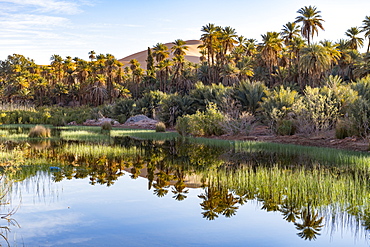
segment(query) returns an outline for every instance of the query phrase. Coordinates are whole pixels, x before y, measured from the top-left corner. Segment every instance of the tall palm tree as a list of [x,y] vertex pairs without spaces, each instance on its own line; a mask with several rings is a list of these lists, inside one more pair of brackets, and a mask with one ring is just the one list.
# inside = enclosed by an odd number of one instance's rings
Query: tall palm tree
[[360,29],[356,27],[352,27],[346,31],[345,34],[348,38],[349,36],[348,44],[348,48],[355,50],[359,50],[357,49],[363,47],[363,43],[364,39],[360,37],[356,36],[359,35],[361,33]]
[[95,54],[96,56],[96,54],[94,50],[93,50],[88,53],[89,55],[89,59],[92,61],[97,58],[96,57]]
[[369,40],[367,49],[367,53],[369,53],[370,49],[370,16],[366,16],[364,20],[363,21],[363,26],[361,27],[363,32],[365,32],[365,38],[368,38]]
[[62,61],[63,63],[63,58],[59,55],[53,54],[50,59],[51,61],[51,65],[54,70],[57,74],[58,80],[56,81],[61,82],[63,75],[64,71],[63,70]]
[[234,28],[228,26],[224,28],[223,28],[220,30],[219,39],[222,48],[221,53],[222,59],[225,64],[225,57],[227,53],[231,51],[238,42],[237,39],[238,37]]
[[322,11],[318,11],[316,7],[311,5],[308,7],[306,6],[296,11],[301,15],[297,17],[296,18],[295,22],[297,23],[302,22],[302,26],[301,30],[302,36],[306,38],[308,42],[308,45],[310,45],[310,42],[313,37],[315,33],[318,34],[318,28],[325,30],[323,27],[322,22],[324,21],[321,17],[320,13]]
[[289,22],[285,25],[283,25],[283,28],[280,34],[283,39],[286,46],[290,45],[291,41],[292,43],[293,38],[298,37],[300,32],[301,32],[300,25],[296,25],[298,24],[295,22]]
[[278,55],[280,51],[281,53],[283,46],[282,41],[279,37],[279,33],[277,32],[267,32],[266,34],[262,35],[262,42],[259,46],[260,53],[261,57],[265,64],[267,68],[270,75],[270,79],[271,79],[271,75],[273,71],[273,66],[277,66],[278,60]]
[[203,45],[204,47],[207,51],[207,60],[209,65],[213,66],[214,64],[214,49],[217,37],[216,38],[217,27],[213,24],[210,23],[205,26],[202,27],[201,30],[203,33],[201,36],[201,41],[203,41]]
[[186,46],[186,42],[181,39],[178,39],[173,42],[173,47],[172,45],[171,50],[174,56],[185,56],[186,54],[185,50],[189,50],[187,49],[190,47]]
[[[300,74],[304,77],[308,76],[308,81],[310,82],[311,86],[315,86],[316,83],[320,81],[325,72],[329,69],[332,63],[332,59],[330,55],[324,47],[320,45],[316,44],[311,44],[301,50],[300,55],[299,68]],[[304,89],[304,85],[303,86]]]
[[168,47],[166,46],[162,43],[158,43],[154,46],[153,51],[154,51],[153,54],[157,63],[159,63],[165,59],[169,56]]

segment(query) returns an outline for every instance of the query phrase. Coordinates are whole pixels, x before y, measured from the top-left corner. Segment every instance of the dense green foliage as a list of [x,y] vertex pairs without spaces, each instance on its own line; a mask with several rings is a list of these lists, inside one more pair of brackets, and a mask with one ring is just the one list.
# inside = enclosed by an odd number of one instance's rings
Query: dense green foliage
[[[123,123],[131,116],[141,114],[160,120],[168,127],[176,127],[177,119],[186,115],[199,114],[207,111],[207,107],[211,102],[228,122],[219,123],[226,128],[213,133],[236,132],[229,124],[240,126],[244,115],[250,114],[258,121],[269,126],[278,134],[311,133],[334,129],[338,121],[352,127],[344,136],[352,134],[367,136],[369,132],[368,120],[370,116],[369,104],[370,58],[369,51],[363,54],[358,51],[364,44],[365,39],[359,36],[364,32],[365,38],[369,37],[368,15],[361,28],[353,27],[344,32],[348,40],[313,42],[313,38],[323,29],[324,20],[316,6],[307,6],[298,10],[296,20],[283,25],[281,32],[269,32],[261,35],[262,42],[258,43],[255,39],[237,35],[236,29],[208,24],[201,28],[200,63],[194,64],[186,61],[185,56],[188,49],[187,43],[180,39],[174,41],[171,49],[160,42],[148,49],[147,67],[146,71],[135,58],[128,64],[122,64],[111,54],[97,54],[93,51],[89,52],[90,61],[69,57],[63,58],[56,54],[52,55],[50,65],[36,65],[33,60],[18,54],[9,55],[7,59],[0,62],[0,99],[3,104],[0,114],[0,123],[20,123],[64,125],[72,121],[80,124],[89,118],[112,117]],[[22,107],[9,109],[8,104]],[[336,129],[344,130],[342,125]]]

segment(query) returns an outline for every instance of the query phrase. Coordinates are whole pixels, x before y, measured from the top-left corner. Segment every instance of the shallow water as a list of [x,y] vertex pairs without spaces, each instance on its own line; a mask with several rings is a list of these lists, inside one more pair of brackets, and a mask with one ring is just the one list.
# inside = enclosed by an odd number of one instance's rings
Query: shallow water
[[[11,148],[36,164],[26,166],[12,175],[13,181],[10,185],[8,195],[3,201],[9,203],[2,206],[1,214],[12,213],[9,217],[0,219],[2,237],[0,244],[14,246],[368,246],[370,215],[368,206],[369,194],[368,181],[362,175],[367,174],[365,170],[331,166],[316,169],[317,162],[303,155],[292,155],[269,152],[235,152],[223,148],[185,142],[167,141],[141,141],[124,137],[115,139],[103,144],[85,142],[80,146],[75,142],[53,142],[42,145],[19,143],[10,143]],[[283,214],[288,209],[291,214]]]
[[202,217],[201,200],[198,196],[205,191],[201,188],[190,189],[186,199],[182,201],[177,201],[172,198],[173,194],[169,193],[163,197],[158,197],[154,195],[152,190],[148,190],[148,181],[144,178],[132,179],[127,172],[110,187],[102,185],[91,185],[89,179],[76,179],[66,180],[56,183],[52,182],[49,175],[44,173],[14,185],[12,203],[6,207],[11,208],[20,205],[18,210],[12,217],[21,227],[12,226],[7,236],[11,246],[188,246],[367,246],[367,234],[356,232],[347,227],[331,233],[330,227],[323,227],[320,234],[315,241],[308,241],[297,236],[297,230],[294,225],[282,219],[281,212],[267,212],[261,209],[262,205],[255,200],[250,201],[239,207],[237,214],[230,218],[221,216],[212,221],[207,220]]

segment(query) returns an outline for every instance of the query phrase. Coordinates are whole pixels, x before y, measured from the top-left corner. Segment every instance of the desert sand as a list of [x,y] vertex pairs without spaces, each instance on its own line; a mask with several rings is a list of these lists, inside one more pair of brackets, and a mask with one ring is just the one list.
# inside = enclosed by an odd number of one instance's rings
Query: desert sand
[[[202,44],[202,41],[198,40],[187,40],[189,41],[184,41],[186,42],[186,46],[188,46],[188,50],[185,50],[186,53],[185,58],[187,60],[194,63],[199,63],[200,61],[201,54],[199,52],[198,46]],[[146,69],[147,63],[146,64],[147,54],[147,50],[142,51],[123,58],[118,60],[125,65],[124,66],[124,67],[129,65],[130,60],[132,59],[136,59],[141,64],[141,68]],[[170,53],[170,50],[173,45],[172,41],[171,43],[169,43],[163,44],[168,47]],[[172,59],[174,55],[170,54],[169,58]]]

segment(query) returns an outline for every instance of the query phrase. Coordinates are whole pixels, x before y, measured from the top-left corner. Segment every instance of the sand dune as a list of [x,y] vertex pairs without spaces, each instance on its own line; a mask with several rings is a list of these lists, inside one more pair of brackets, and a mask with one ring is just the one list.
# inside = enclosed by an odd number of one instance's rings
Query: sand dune
[[[186,52],[185,59],[191,62],[195,63],[199,63],[201,54],[199,53],[199,49],[197,48],[201,43],[202,45],[202,41],[198,40],[187,40],[189,41],[184,41],[186,42],[186,46],[188,46],[188,50],[184,52]],[[129,61],[132,59],[137,59],[140,64],[141,64],[141,68],[147,69],[146,68],[147,50],[146,50],[139,52],[126,57],[118,60],[124,64],[124,67],[129,65]],[[165,45],[169,48],[169,52],[173,44],[171,43],[167,43],[163,45]],[[174,55],[170,54],[170,59],[172,59]]]

